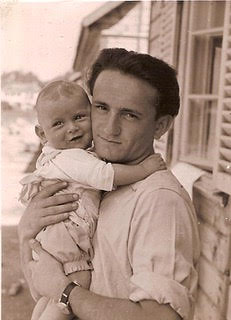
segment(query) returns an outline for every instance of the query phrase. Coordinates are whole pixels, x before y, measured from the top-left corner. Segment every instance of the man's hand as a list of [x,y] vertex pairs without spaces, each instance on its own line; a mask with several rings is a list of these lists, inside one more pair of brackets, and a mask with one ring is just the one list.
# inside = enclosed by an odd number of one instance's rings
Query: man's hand
[[31,201],[20,220],[18,227],[18,231],[19,237],[20,242],[26,239],[32,239],[41,231],[43,227],[62,221],[68,218],[70,211],[75,210],[78,206],[77,201],[79,196],[75,194],[65,194],[55,195],[55,193],[63,189],[68,185],[64,182],[59,182],[46,187],[35,196]]
[[165,170],[166,168],[166,164],[163,159],[159,153],[157,153],[151,155],[145,159],[139,164],[143,169],[149,175],[159,170]]
[[30,247],[37,253],[38,257],[38,261],[31,260],[29,263],[29,268],[31,273],[31,277],[33,285],[36,290],[41,296],[45,296],[58,301],[64,289],[70,281],[65,275],[63,269],[62,265],[53,257],[49,253],[42,249],[42,248],[38,241],[34,240],[30,240]]

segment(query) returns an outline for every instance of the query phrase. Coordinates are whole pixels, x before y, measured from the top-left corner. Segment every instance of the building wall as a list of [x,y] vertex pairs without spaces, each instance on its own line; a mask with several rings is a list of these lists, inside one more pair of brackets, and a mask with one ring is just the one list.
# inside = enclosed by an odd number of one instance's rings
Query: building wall
[[[195,312],[195,316],[194,320],[231,320],[231,287],[230,283],[231,245],[231,226],[230,221],[231,201],[227,194],[221,193],[217,193],[212,182],[212,174],[208,174],[202,177],[199,181],[194,184],[193,193],[193,200],[199,220],[199,228],[201,243],[201,255],[199,263],[199,272],[198,295]],[[182,53],[187,42],[187,33],[183,26],[187,23],[188,17],[183,16],[184,12],[188,14],[188,8],[186,11],[185,1],[180,3],[165,1],[153,1],[151,11],[150,33],[149,40],[149,53],[154,56],[160,57],[167,62],[175,66],[177,69],[181,84],[184,84],[183,78],[185,73],[185,65]],[[171,144],[172,149],[180,147],[175,144],[175,140],[170,142],[167,136],[158,147],[158,152],[163,152],[167,160],[169,153],[168,148]],[[182,124],[178,119],[178,134],[181,134]],[[180,60],[178,55],[182,55]],[[170,160],[173,160],[170,154]]]
[[108,47],[123,47],[127,49],[146,53],[148,50],[148,37],[149,29],[150,7],[150,2],[143,2],[141,1],[124,17],[115,25],[108,29],[103,30],[102,34],[101,43],[101,48]]
[[84,85],[89,68],[96,58],[100,50],[104,48],[115,47],[122,47],[130,50],[134,50],[140,52],[147,52],[148,48],[148,36],[149,26],[150,6],[150,2],[136,1],[138,2],[131,1],[133,2],[124,1],[118,8],[93,23],[87,27],[84,28],[79,41],[77,55],[73,67],[74,70],[82,73],[82,81]]
[[230,310],[230,259],[231,255],[230,252],[231,248],[230,243],[231,229],[228,219],[231,208],[231,203],[227,201],[227,195],[223,193],[218,193],[214,189],[211,176],[207,175],[202,177],[199,181],[194,184],[193,200],[199,220],[199,229],[201,244],[201,255],[199,265],[199,281],[198,296],[195,313],[195,320],[230,320],[231,311],[227,312],[228,306]]

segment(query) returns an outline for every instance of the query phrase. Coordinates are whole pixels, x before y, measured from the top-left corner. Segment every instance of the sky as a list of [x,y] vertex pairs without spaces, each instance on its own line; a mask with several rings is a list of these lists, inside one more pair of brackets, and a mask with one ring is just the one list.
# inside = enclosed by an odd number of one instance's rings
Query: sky
[[82,19],[100,6],[105,3],[101,1],[88,1],[78,0],[50,1],[48,2],[40,0],[34,1],[7,0],[0,3],[1,13],[1,73],[16,70],[24,72],[33,72],[43,81],[47,81],[63,74],[71,69],[75,56],[78,38],[80,31]]

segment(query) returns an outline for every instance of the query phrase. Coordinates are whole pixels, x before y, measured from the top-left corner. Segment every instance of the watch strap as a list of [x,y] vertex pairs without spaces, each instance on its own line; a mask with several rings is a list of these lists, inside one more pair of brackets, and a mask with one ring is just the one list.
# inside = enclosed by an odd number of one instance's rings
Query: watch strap
[[77,286],[81,287],[81,285],[76,281],[72,281],[74,282],[69,283],[63,291],[60,300],[59,298],[59,303],[61,303],[65,308],[66,306],[71,313],[71,309],[69,303],[70,305],[69,301],[69,297],[72,290]]

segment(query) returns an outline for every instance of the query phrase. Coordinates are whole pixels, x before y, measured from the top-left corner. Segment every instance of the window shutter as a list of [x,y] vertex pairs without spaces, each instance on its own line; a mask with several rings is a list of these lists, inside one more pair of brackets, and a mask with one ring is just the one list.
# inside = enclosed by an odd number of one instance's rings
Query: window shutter
[[[177,2],[160,2],[156,1],[152,2],[151,13],[150,29],[149,40],[149,54],[150,54],[163,60],[172,66],[176,67],[176,52],[177,40],[178,32],[177,34],[178,18],[177,11],[178,7]],[[171,130],[164,134],[159,140],[155,140],[155,151],[160,153],[167,162],[171,161],[170,160],[170,153],[168,149],[169,140],[172,133]]]
[[220,190],[226,193],[231,194],[231,2],[227,1],[226,3],[223,40],[222,51],[221,72],[220,77],[219,98],[218,102],[217,125],[216,134],[217,138],[216,145],[216,154],[214,164],[214,178],[215,186]]

